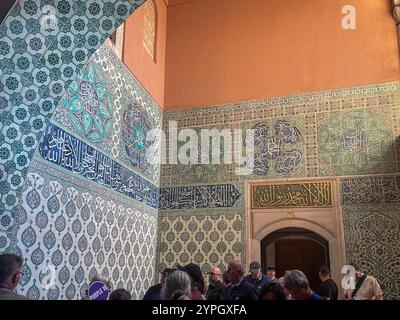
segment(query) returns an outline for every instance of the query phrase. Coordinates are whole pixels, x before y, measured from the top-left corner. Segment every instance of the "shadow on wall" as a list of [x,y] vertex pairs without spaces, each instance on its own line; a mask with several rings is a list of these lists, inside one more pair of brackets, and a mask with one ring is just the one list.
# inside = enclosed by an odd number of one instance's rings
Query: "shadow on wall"
[[17,0],[2,0],[0,3],[0,25],[7,16],[13,6],[15,5],[16,1]]
[[400,173],[400,135],[396,137],[395,142],[395,148],[397,164],[396,165],[397,170],[395,171],[398,173]]
[[396,173],[400,173],[400,136],[395,136],[393,140],[389,145],[386,153],[383,154],[382,159],[389,168],[391,168],[390,172]]

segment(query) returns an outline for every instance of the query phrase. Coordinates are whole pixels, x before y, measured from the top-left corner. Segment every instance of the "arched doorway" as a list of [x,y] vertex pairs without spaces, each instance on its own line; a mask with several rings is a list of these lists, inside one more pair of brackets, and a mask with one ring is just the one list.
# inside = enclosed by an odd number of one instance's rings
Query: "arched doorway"
[[314,232],[303,228],[298,228],[291,227],[279,229],[273,232],[264,237],[260,242],[260,253],[262,266],[264,270],[270,265],[276,266],[276,276],[279,277],[283,276],[286,270],[296,269],[301,270],[305,273],[310,282],[310,286],[315,290],[320,282],[318,275],[318,270],[321,265],[330,265],[329,250],[329,242],[321,236]]
[[[312,280],[314,287],[318,280],[318,268],[323,264],[328,265],[332,273],[332,277],[336,283],[340,283],[342,279],[341,270],[346,261],[345,256],[343,222],[339,197],[339,187],[338,179],[326,178],[316,180],[312,178],[300,179],[294,179],[259,181],[246,181],[246,201],[247,205],[246,216],[247,221],[246,228],[247,247],[246,254],[246,263],[256,260],[261,261],[265,266],[270,263],[264,260],[261,253],[263,244],[273,237],[276,238],[269,242],[281,240],[278,244],[278,250],[302,252],[304,247],[308,246],[307,252],[324,251],[319,255],[327,258],[313,261],[313,257],[307,258],[311,262],[315,269],[307,272],[310,278],[315,276],[317,280]],[[301,206],[294,205],[288,206],[281,199],[291,199],[291,189],[297,190],[300,184],[303,189],[311,190],[303,193],[309,196]],[[280,199],[268,197],[272,194],[267,192],[262,199],[266,204],[271,199],[276,199],[276,205],[255,205],[254,190],[258,185],[266,190],[271,188],[273,196],[278,190]],[[303,205],[310,199],[318,198],[320,192],[316,190],[319,185],[323,186],[330,185],[330,203],[324,206],[317,203]],[[304,263],[299,266],[290,261],[283,268],[291,269],[296,268],[305,271]],[[283,271],[278,270],[278,276],[282,275]],[[316,189],[313,192],[309,187]]]

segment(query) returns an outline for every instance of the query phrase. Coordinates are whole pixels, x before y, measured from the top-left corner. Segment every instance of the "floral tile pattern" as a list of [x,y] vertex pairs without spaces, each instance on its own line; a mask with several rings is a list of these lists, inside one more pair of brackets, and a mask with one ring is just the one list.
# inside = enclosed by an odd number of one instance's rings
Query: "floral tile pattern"
[[[22,187],[34,154],[48,121],[80,69],[88,62],[90,57],[109,35],[136,9],[145,1],[143,0],[116,1],[112,0],[97,1],[63,0],[19,0],[0,26],[0,128],[0,162],[4,179],[1,183],[2,194],[7,196],[6,202],[0,202],[0,212],[17,222],[21,200]],[[0,250],[14,251],[17,249],[16,234],[18,226],[15,222],[2,229],[0,237],[8,241],[0,241]],[[20,137],[12,128],[16,125],[19,129]],[[10,177],[19,171],[19,177]],[[89,126],[87,119],[86,124],[88,130]],[[102,128],[98,120],[98,127]],[[4,128],[8,129],[5,133]]]
[[320,159],[320,171],[321,175],[338,175],[359,174],[383,172],[391,173],[396,172],[395,153],[391,115],[386,109],[353,110],[348,112],[324,114],[319,114],[317,119],[318,125],[318,143],[319,147],[318,151]]
[[400,264],[400,257],[398,253],[400,245],[400,222],[398,209],[398,205],[387,205],[358,205],[346,206],[343,212],[346,250],[348,262],[355,261],[362,265],[365,271],[377,278],[384,293],[384,299],[400,299],[400,284],[399,280]]
[[[132,292],[135,299],[141,298],[153,281],[155,260],[157,227],[157,210],[152,210],[99,188],[95,188],[89,183],[49,167],[44,163],[33,161],[22,196],[22,206],[19,218],[20,225],[17,237],[19,245],[18,250],[25,259],[20,291],[32,299],[82,299],[90,277],[96,274],[102,274],[109,277],[114,287],[123,287]],[[53,285],[47,287],[48,280],[54,280]]]

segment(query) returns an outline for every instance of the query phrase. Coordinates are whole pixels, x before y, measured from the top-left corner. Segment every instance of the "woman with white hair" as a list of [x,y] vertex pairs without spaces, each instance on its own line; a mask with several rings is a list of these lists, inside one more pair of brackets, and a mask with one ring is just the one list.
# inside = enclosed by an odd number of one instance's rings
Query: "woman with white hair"
[[287,300],[292,300],[292,298],[290,294],[288,292],[284,285],[284,276],[280,277],[279,280],[278,278],[279,284],[282,288],[284,290],[286,297]]
[[189,276],[186,272],[180,270],[176,270],[168,275],[165,284],[165,296],[167,300],[191,300],[191,280]]
[[319,295],[312,291],[309,285],[309,282],[306,276],[302,271],[298,270],[290,270],[286,272],[284,278],[284,286],[287,291],[290,295],[293,300],[321,300],[321,297]]

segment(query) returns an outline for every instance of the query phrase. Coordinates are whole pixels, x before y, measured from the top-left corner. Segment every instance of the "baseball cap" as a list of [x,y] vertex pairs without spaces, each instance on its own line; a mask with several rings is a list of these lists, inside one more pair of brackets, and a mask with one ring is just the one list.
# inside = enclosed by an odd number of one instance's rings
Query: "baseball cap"
[[256,261],[254,261],[250,263],[250,271],[252,272],[256,272],[261,269],[261,265],[260,262]]

